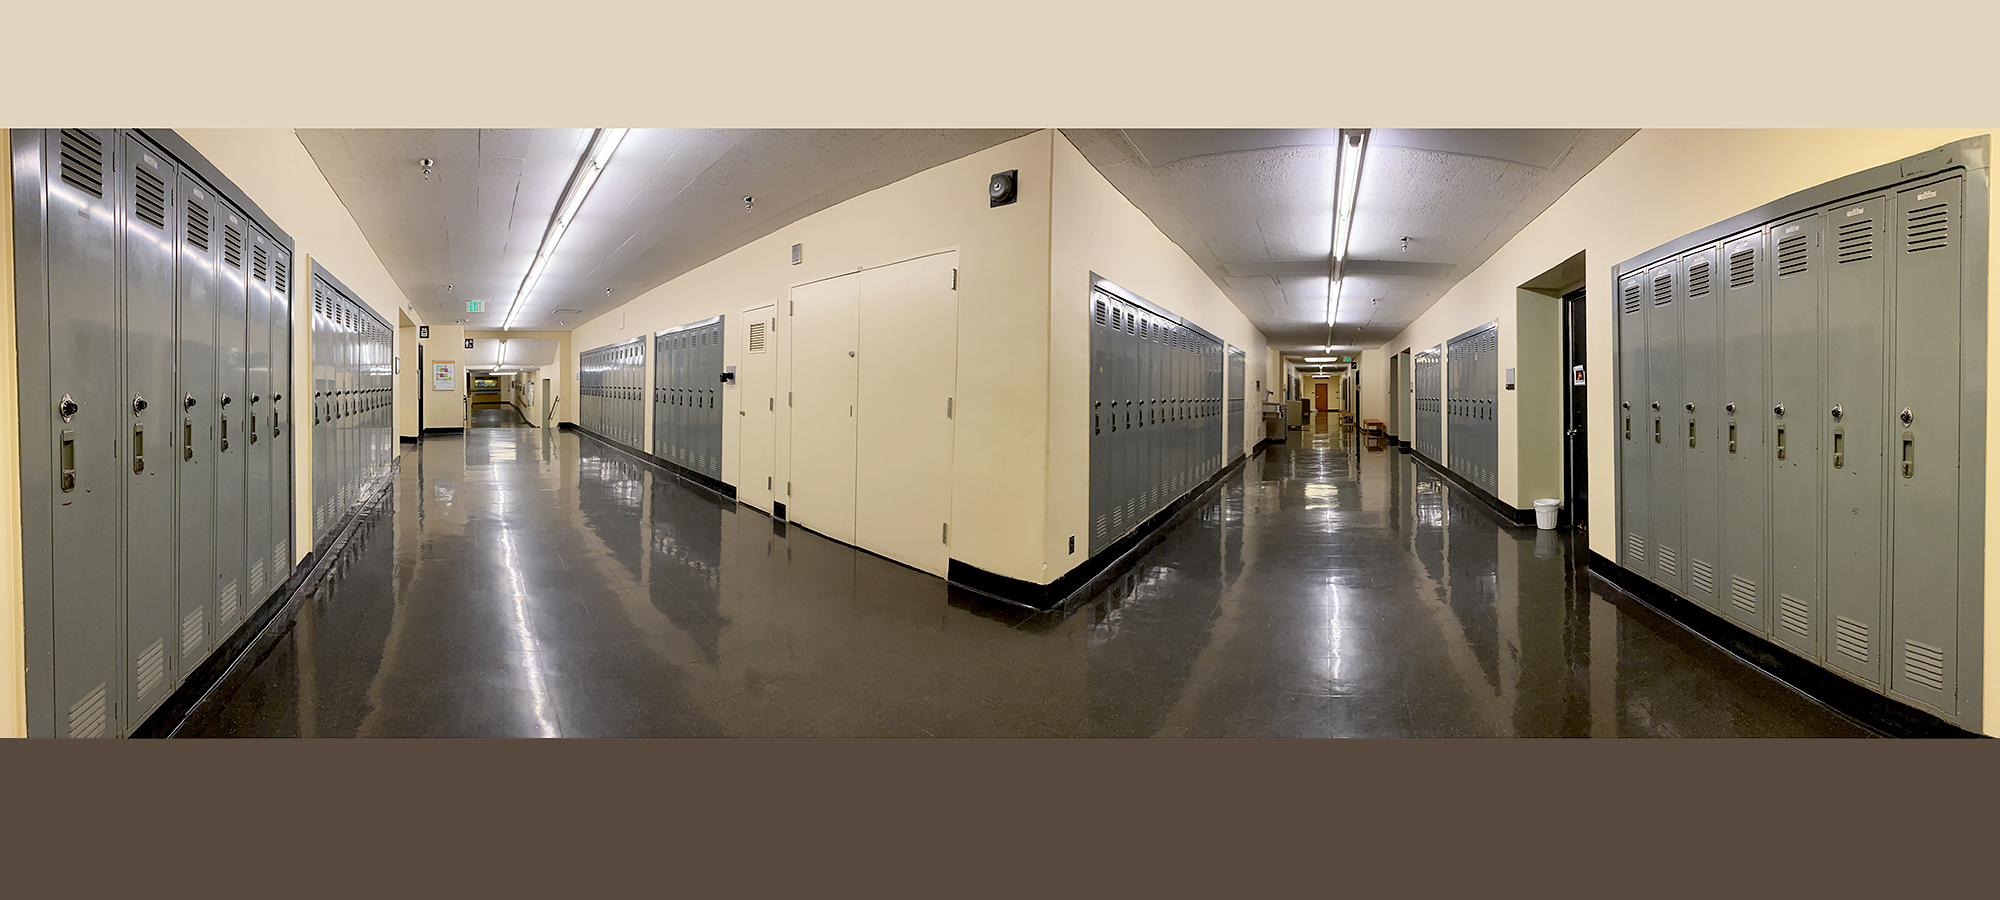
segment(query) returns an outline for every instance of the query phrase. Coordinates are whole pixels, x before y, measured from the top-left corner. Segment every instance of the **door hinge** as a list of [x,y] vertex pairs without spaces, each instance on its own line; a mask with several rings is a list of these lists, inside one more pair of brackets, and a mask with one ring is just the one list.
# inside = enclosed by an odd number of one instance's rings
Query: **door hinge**
[[789,480],[787,483],[787,490],[786,492],[787,496],[791,496],[792,492],[792,484]]
[[943,522],[941,534],[941,542],[948,544],[949,542],[949,524]]
[[796,301],[788,301],[788,315],[795,315],[796,311]]
[[767,476],[767,490],[771,489],[773,485],[774,476]]
[[947,399],[947,410],[946,414],[948,419],[953,417],[954,409],[953,398],[949,397]]
[[951,280],[951,289],[955,291],[958,289],[958,269],[954,267],[951,271],[952,275]]

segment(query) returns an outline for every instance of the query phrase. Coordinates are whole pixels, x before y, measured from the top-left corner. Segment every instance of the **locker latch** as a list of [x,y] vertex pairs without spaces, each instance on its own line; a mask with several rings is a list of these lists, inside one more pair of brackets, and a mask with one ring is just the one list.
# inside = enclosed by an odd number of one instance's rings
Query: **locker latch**
[[1833,452],[1832,457],[1833,465],[1836,469],[1844,468],[1844,429],[1836,428],[1832,432],[1833,446]]
[[[65,429],[60,432],[59,445],[60,486],[63,492],[72,492],[76,486],[75,459],[75,431]],[[69,402],[66,396],[64,402]]]
[[132,469],[135,474],[141,474],[145,471],[144,446],[144,423],[135,423],[133,427],[132,449],[133,453],[133,460]]
[[191,417],[185,417],[183,423],[183,455],[184,461],[190,461],[194,458],[193,443],[193,426]]
[[1729,422],[1727,429],[1728,433],[1728,452],[1732,454],[1737,453],[1737,439],[1736,437],[1737,425],[1733,420]]
[[[1912,478],[1914,473],[1914,439],[1911,433],[1905,432],[1902,437],[1901,472],[1903,478]],[[1907,410],[1904,415],[1908,416]]]

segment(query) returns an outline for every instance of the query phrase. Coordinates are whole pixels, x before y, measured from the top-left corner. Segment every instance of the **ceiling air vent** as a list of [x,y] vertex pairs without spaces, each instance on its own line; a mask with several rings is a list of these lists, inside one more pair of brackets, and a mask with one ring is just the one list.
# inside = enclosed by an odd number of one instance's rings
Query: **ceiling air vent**
[[550,315],[554,316],[567,315],[576,315],[581,313],[582,309],[555,309],[551,311]]
[[1910,681],[1936,691],[1944,691],[1945,657],[1943,650],[1912,640],[1906,640],[1904,650],[1904,676]]
[[204,252],[210,250],[211,228],[211,221],[207,210],[197,203],[190,201],[187,206],[186,241],[191,245]]
[[1949,207],[1943,203],[1911,210],[1906,216],[1906,252],[1918,252],[1924,250],[1942,248],[1949,245]]
[[242,268],[242,243],[240,234],[231,226],[225,225],[224,230],[224,261],[231,266],[238,268]]
[[1873,258],[1874,242],[1874,228],[1872,219],[1864,219],[1859,221],[1845,223],[1839,226],[1837,241],[1837,264],[1843,264],[1861,261]]
[[60,158],[62,180],[97,197],[103,197],[104,165],[102,142],[95,136],[85,131],[65,128],[61,133]]
[[1730,288],[1735,289],[1754,284],[1755,264],[1755,251],[1751,248],[1745,248],[1729,255]]
[[138,218],[164,231],[166,222],[166,187],[164,182],[150,171],[142,167],[135,170],[135,201],[136,211]]
[[1782,239],[1779,244],[1778,261],[1778,274],[1781,279],[1805,272],[1808,266],[1808,256],[1807,235],[1803,233]]
[[1643,301],[1641,285],[1635,281],[1625,287],[1623,299],[1623,313],[1628,314],[1635,314],[1641,310]]
[[1691,267],[1689,277],[1689,298],[1699,297],[1707,295],[1710,289],[1711,271],[1711,264],[1705,261]]

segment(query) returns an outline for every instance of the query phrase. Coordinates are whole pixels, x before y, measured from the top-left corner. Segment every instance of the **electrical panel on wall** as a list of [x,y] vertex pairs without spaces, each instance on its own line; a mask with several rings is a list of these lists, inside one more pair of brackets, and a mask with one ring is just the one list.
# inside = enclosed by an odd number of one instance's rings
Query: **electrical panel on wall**
[[1965,386],[1985,384],[1987,171],[1983,137],[1831,182],[1677,241],[1619,267],[1618,419],[1619,565],[1857,683],[1970,728],[1978,725],[1983,652],[1980,630],[1983,521],[1978,499],[1984,467],[1984,408]]
[[290,415],[290,241],[234,186],[174,134],[112,129],[14,131],[14,220],[20,255],[16,274],[22,443],[24,573],[29,734],[58,737],[121,736],[141,724],[185,678],[280,590],[292,573]]

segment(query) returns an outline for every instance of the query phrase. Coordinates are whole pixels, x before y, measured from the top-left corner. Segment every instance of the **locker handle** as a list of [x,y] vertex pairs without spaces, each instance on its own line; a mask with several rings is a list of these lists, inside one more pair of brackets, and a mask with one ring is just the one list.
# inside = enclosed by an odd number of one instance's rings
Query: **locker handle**
[[144,448],[144,423],[135,423],[133,427],[132,443],[133,455],[133,474],[141,474],[145,471]]
[[183,455],[184,461],[191,461],[194,456],[192,430],[192,417],[185,417],[183,423]]
[[75,431],[66,429],[60,432],[60,447],[59,458],[61,491],[72,492],[76,485],[75,458]]
[[1778,460],[1782,460],[1786,459],[1786,430],[1784,424],[1780,423],[1776,427],[1776,455]]
[[1905,432],[1902,437],[1901,472],[1903,478],[1912,478],[1914,474],[1914,439],[1912,434]]
[[221,415],[220,449],[223,453],[229,451],[228,424],[227,414]]
[[254,412],[248,416],[246,420],[248,424],[248,438],[250,443],[254,444],[258,443],[259,437],[257,427],[257,416]]
[[1696,438],[1697,434],[1696,425],[1696,420],[1693,416],[1688,419],[1688,446],[1692,448],[1696,447]]
[[1627,441],[1632,439],[1631,417],[1629,414],[1624,417],[1624,437]]
[[1656,416],[1654,420],[1654,438],[1656,444],[1662,443],[1662,432],[1661,419]]
[[1737,452],[1736,423],[1732,421],[1728,426],[1728,452],[1734,454]]
[[1836,428],[1833,432],[1833,465],[1836,469],[1844,468],[1844,430]]

